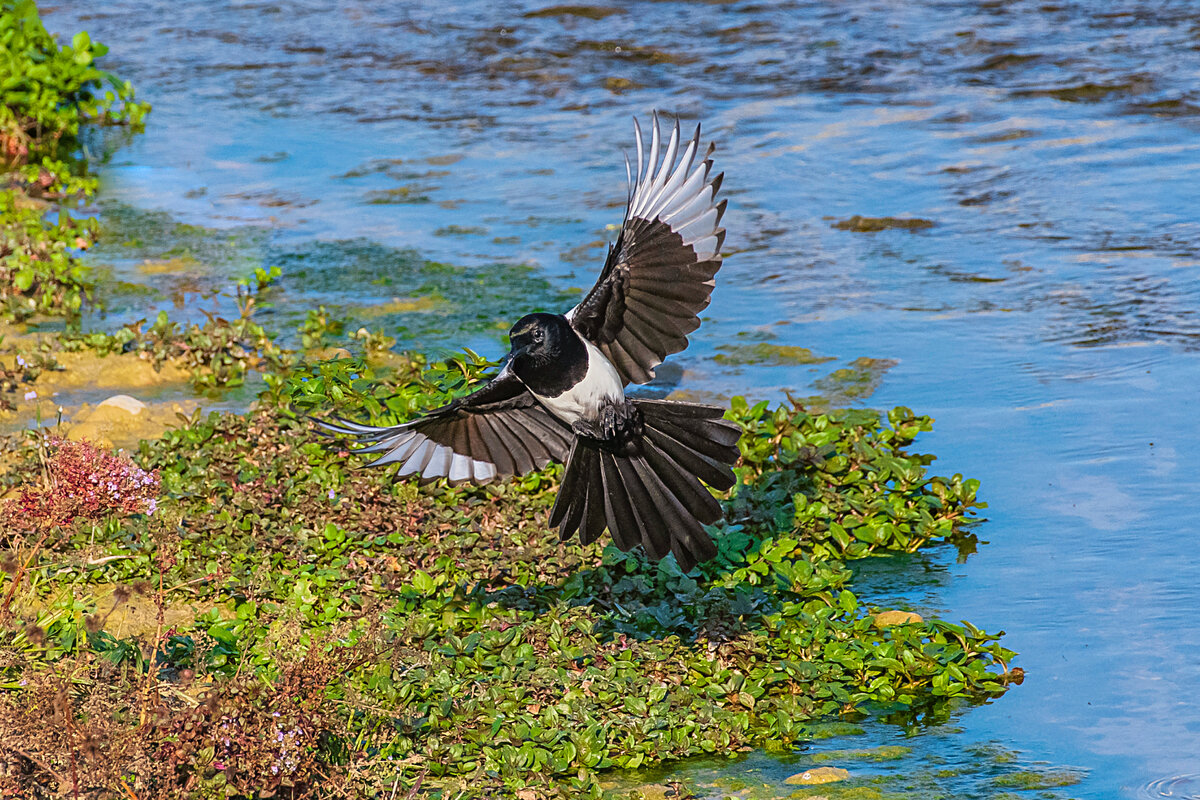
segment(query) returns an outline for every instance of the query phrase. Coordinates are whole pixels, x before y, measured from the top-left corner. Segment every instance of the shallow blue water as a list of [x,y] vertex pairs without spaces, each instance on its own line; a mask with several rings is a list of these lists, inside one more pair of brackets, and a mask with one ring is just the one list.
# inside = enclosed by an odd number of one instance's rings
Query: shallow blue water
[[[919,570],[873,563],[865,577],[873,592],[1007,633],[1028,680],[995,703],[956,713],[957,733],[907,738],[919,758],[995,741],[1031,760],[1081,767],[1089,776],[1069,792],[1079,797],[1185,796],[1200,771],[1200,637],[1196,633],[1200,559],[1195,522],[1200,374],[1200,49],[1194,5],[1162,3],[629,2],[599,20],[570,14],[527,16],[543,5],[472,2],[433,5],[304,2],[170,3],[163,0],[64,1],[47,15],[49,27],[65,35],[83,27],[113,48],[106,62],[156,105],[145,134],[117,149],[101,171],[104,198],[211,227],[266,226],[260,260],[289,252],[302,264],[317,242],[360,238],[485,273],[494,262],[529,263],[555,290],[589,286],[625,195],[621,150],[631,147],[630,117],[657,109],[703,123],[727,177],[727,259],[705,324],[663,377],[684,389],[775,398],[861,356],[897,360],[868,403],[907,405],[937,418],[936,431],[921,441],[941,470],[979,477],[989,506],[981,550],[960,565],[950,552],[933,553]],[[746,333],[837,359],[825,366],[719,366],[715,349]],[[390,299],[369,282],[296,286],[284,275],[281,304],[299,313],[326,296],[350,305]],[[854,214],[922,217],[937,223],[930,230],[853,233],[830,225]],[[459,344],[449,334],[403,344],[435,350]],[[217,289],[245,267],[238,262],[203,279]],[[475,334],[468,343],[498,353],[495,335]],[[113,317],[145,315],[148,306],[131,303]],[[135,266],[101,250],[121,275]],[[339,269],[313,257],[312,270]]]

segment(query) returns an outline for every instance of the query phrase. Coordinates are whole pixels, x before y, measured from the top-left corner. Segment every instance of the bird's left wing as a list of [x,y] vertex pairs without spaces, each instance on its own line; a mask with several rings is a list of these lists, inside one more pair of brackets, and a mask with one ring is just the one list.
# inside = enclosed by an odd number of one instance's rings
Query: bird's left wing
[[575,329],[605,354],[626,382],[645,383],[654,377],[654,366],[687,346],[687,336],[700,325],[698,314],[708,305],[721,259],[720,251],[725,231],[719,226],[727,202],[715,200],[723,175],[710,176],[712,145],[697,164],[700,128],[680,151],[680,133],[677,121],[664,152],[655,116],[648,156],[643,153],[642,134],[636,122],[637,173],[631,176],[626,216],[616,242],[610,248],[600,279],[581,303],[566,314]]
[[353,437],[354,442],[364,445],[354,452],[383,454],[370,465],[401,464],[397,477],[418,475],[423,481],[446,477],[452,484],[464,483],[485,484],[497,478],[522,474],[545,467],[550,461],[563,461],[568,454],[573,436],[572,431],[542,407],[519,379],[506,368],[492,380],[476,391],[409,422],[389,427],[368,426],[340,419],[333,423],[317,420],[318,424],[329,432]]

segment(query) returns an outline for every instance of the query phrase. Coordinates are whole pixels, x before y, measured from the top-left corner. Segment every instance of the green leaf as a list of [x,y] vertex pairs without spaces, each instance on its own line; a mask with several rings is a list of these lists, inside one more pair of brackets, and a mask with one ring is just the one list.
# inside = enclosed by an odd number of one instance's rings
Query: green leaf
[[845,613],[851,613],[855,611],[858,604],[857,599],[853,593],[848,590],[844,590],[840,592],[838,599],[838,605]]
[[422,570],[417,570],[413,576],[411,582],[414,588],[422,595],[430,595],[434,593],[436,585],[433,579],[429,574]]
[[33,269],[27,267],[17,271],[13,279],[13,284],[16,289],[21,292],[27,292],[32,286],[35,276]]

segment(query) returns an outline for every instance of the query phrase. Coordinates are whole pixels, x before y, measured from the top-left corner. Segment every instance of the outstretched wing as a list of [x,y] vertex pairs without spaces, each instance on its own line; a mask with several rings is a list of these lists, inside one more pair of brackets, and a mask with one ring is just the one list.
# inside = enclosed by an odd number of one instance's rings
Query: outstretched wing
[[383,454],[370,465],[401,464],[396,476],[419,475],[423,481],[446,477],[452,484],[468,482],[481,485],[500,477],[523,474],[566,458],[573,436],[572,431],[542,407],[517,377],[505,368],[492,380],[476,391],[409,422],[389,427],[368,426],[343,420],[332,423],[317,420],[318,424],[329,432],[353,437],[353,442],[364,445],[355,452]]
[[687,336],[701,324],[697,314],[709,304],[715,275],[721,264],[720,249],[726,232],[719,226],[727,201],[715,201],[724,174],[710,178],[712,145],[697,165],[700,126],[680,155],[680,133],[677,121],[662,156],[658,120],[655,114],[648,156],[643,164],[643,140],[636,119],[637,177],[631,176],[627,212],[620,233],[611,248],[599,280],[583,301],[566,315],[577,331],[604,352],[626,382],[645,383],[654,377],[653,369],[669,355],[687,348]]

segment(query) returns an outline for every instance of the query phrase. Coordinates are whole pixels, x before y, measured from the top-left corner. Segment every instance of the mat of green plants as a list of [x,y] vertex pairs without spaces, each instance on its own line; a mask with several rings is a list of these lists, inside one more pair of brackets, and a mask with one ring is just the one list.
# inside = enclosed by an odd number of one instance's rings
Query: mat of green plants
[[[1022,675],[996,636],[970,625],[875,606],[854,592],[846,562],[932,546],[970,546],[979,508],[976,480],[936,475],[915,441],[932,421],[907,409],[819,411],[795,401],[775,406],[734,397],[726,415],[743,428],[737,486],[722,498],[727,518],[712,531],[720,555],[690,573],[609,546],[562,543],[545,523],[562,470],[558,466],[482,489],[402,480],[317,435],[308,415],[342,414],[382,423],[401,421],[469,390],[493,365],[469,351],[441,363],[398,351],[387,331],[358,329],[314,308],[297,331],[272,331],[256,317],[288,275],[264,264],[227,292],[230,315],[183,323],[168,316],[115,329],[79,329],[80,310],[96,300],[96,279],[79,260],[102,228],[80,209],[95,199],[85,139],[104,127],[139,128],[149,110],[129,85],[95,65],[106,49],[81,32],[69,44],[51,39],[29,0],[1,3],[0,154],[6,165],[0,199],[0,410],[12,420],[0,450],[0,797],[581,797],[614,791],[616,771],[758,749],[791,750],[839,721],[996,698]],[[67,379],[83,358],[175,376],[212,397],[254,377],[261,390],[248,410],[179,413],[162,434],[123,449],[73,433],[60,410],[43,411],[38,390]]]

